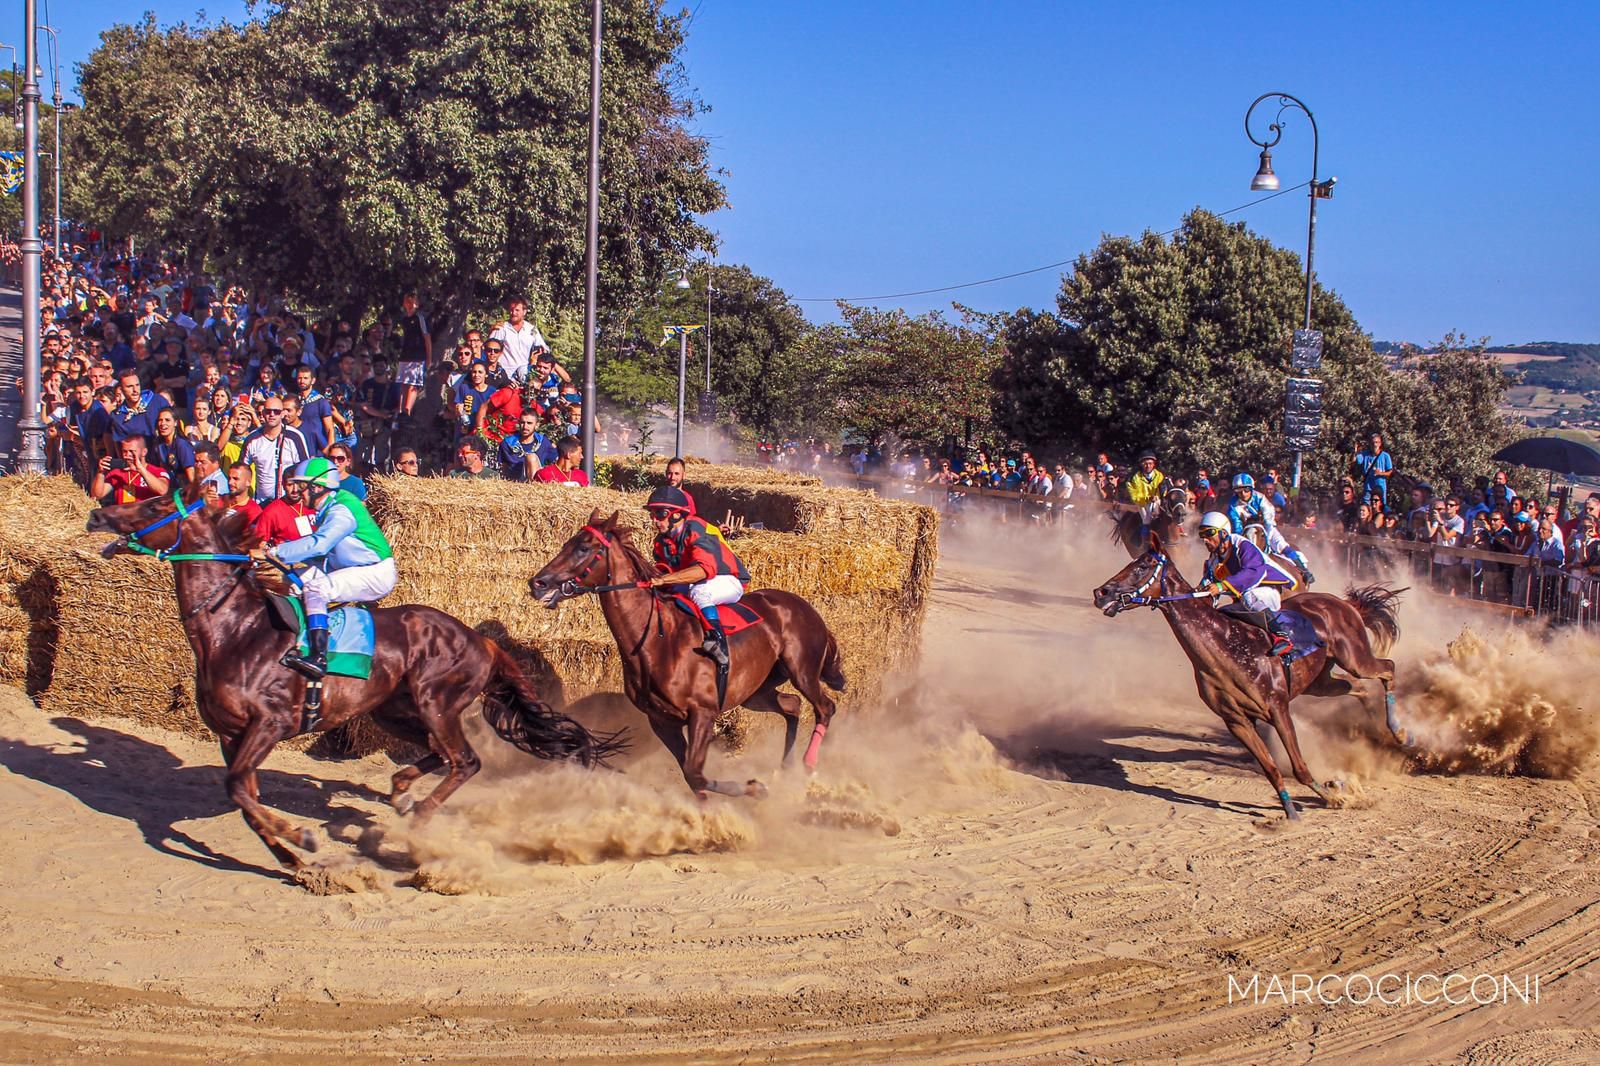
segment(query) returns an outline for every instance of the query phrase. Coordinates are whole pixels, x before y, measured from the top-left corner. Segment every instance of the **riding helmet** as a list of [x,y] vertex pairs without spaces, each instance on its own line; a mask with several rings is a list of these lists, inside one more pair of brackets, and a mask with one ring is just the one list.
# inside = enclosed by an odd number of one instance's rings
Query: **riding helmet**
[[691,509],[688,498],[682,490],[673,486],[661,486],[653,491],[645,506],[646,510],[661,509],[689,513]]
[[1242,472],[1234,476],[1232,483],[1233,489],[1244,488],[1255,488],[1255,482],[1252,476],[1246,472]]
[[335,465],[328,459],[316,456],[293,470],[286,480],[304,482],[332,490],[339,488],[342,479]]
[[1232,522],[1224,513],[1213,511],[1207,513],[1202,517],[1199,528],[1202,535],[1209,530],[1214,530],[1225,533],[1232,532]]
[[1141,463],[1147,459],[1153,462],[1157,462],[1158,459],[1154,451],[1146,450],[1140,454],[1137,461]]

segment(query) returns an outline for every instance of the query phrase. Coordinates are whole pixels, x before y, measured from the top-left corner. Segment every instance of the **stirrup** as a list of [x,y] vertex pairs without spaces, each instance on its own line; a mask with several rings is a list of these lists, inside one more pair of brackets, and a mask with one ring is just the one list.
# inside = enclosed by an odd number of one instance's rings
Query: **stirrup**
[[315,656],[301,656],[296,648],[292,648],[281,656],[280,663],[310,680],[320,680],[326,676],[326,662]]
[[1274,633],[1270,635],[1272,642],[1271,654],[1276,657],[1282,658],[1292,654],[1294,647],[1292,641],[1281,635]]

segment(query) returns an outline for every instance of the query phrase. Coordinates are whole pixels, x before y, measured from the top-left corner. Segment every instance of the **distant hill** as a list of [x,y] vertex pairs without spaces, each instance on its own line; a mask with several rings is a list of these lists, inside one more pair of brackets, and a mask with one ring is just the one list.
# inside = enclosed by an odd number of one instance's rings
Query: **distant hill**
[[[1560,392],[1600,393],[1600,343],[1584,343],[1544,341],[1513,345],[1491,344],[1487,352],[1498,357],[1518,375],[1522,384]],[[1405,342],[1373,341],[1373,350],[1385,356],[1395,355],[1407,346]]]

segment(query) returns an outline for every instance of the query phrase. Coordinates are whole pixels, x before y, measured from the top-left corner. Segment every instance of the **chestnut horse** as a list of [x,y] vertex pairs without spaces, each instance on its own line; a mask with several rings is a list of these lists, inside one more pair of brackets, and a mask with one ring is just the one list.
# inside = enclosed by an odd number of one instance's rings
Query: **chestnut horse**
[[[1149,529],[1166,541],[1183,535],[1183,525],[1189,510],[1187,490],[1170,484],[1161,494],[1157,514]],[[1121,542],[1132,557],[1136,557],[1144,551],[1146,541],[1140,536],[1141,518],[1137,511],[1118,510],[1110,512],[1113,523],[1112,540]]]
[[[146,501],[98,508],[89,515],[87,530],[121,534],[104,549],[105,555],[139,552],[172,562],[182,625],[197,658],[195,697],[199,715],[218,738],[227,764],[226,789],[247,822],[279,861],[292,870],[304,865],[284,842],[312,852],[318,844],[310,828],[296,827],[260,803],[256,771],[277,743],[301,733],[304,678],[278,661],[297,636],[273,626],[265,596],[245,551],[257,543],[246,531],[245,516],[175,494]],[[393,775],[391,801],[397,810],[425,817],[478,771],[480,762],[462,729],[461,714],[481,695],[485,719],[503,739],[542,759],[575,759],[586,765],[598,765],[624,746],[617,735],[597,736],[545,705],[509,654],[450,615],[422,605],[374,609],[376,647],[369,679],[327,676],[322,714],[313,731],[330,729],[370,713],[374,723],[401,740],[429,747],[431,752]],[[444,766],[447,774],[425,799],[415,803],[407,790],[417,779]]]
[[1271,655],[1271,640],[1264,631],[1228,617],[1195,594],[1164,550],[1162,539],[1152,534],[1147,550],[1094,592],[1094,603],[1108,618],[1133,605],[1159,609],[1193,665],[1201,698],[1257,760],[1291,820],[1299,816],[1272,755],[1254,725],[1269,723],[1280,738],[1296,778],[1331,806],[1337,805],[1304,764],[1289,711],[1289,702],[1303,694],[1322,696],[1362,695],[1351,680],[1332,676],[1335,665],[1356,679],[1376,680],[1383,686],[1388,727],[1403,744],[1405,739],[1396,719],[1393,660],[1377,657],[1390,649],[1400,633],[1394,611],[1400,591],[1374,585],[1348,591],[1346,597],[1302,592],[1285,605],[1310,620],[1323,646],[1289,664]]
[[[703,771],[709,744],[720,709],[716,669],[711,660],[696,652],[702,641],[699,624],[655,590],[640,585],[656,573],[654,565],[630,542],[628,529],[619,527],[619,512],[604,519],[596,510],[587,523],[529,583],[533,598],[553,610],[564,600],[586,593],[598,593],[603,613],[621,652],[626,696],[647,716],[651,727],[678,763],[690,788],[703,799],[709,791],[729,795],[762,795],[766,789],[760,783],[708,780]],[[729,637],[730,666],[726,687],[726,705],[778,713],[785,718],[784,766],[788,766],[797,735],[802,702],[795,695],[777,690],[789,680],[815,708],[815,727],[804,758],[808,770],[816,767],[820,745],[836,709],[827,689],[845,690],[836,640],[816,610],[800,596],[766,588],[746,595],[741,601],[763,617],[760,623]]]

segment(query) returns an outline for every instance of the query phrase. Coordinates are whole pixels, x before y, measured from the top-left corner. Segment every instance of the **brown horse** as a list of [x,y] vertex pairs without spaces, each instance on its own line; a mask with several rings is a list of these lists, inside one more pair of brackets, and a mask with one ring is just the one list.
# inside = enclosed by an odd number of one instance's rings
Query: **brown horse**
[[[617,512],[605,519],[595,510],[589,521],[529,583],[532,596],[551,610],[567,599],[588,592],[599,593],[602,611],[621,652],[626,696],[647,716],[652,729],[676,759],[690,788],[704,799],[708,791],[729,795],[762,795],[766,789],[758,782],[711,781],[702,771],[720,707],[715,665],[696,651],[702,639],[698,623],[656,591],[638,586],[656,573],[654,566],[633,546]],[[801,703],[797,696],[777,690],[789,680],[814,707],[816,723],[804,760],[807,769],[815,769],[820,746],[836,708],[827,688],[842,692],[847,684],[840,665],[837,642],[816,610],[799,595],[768,589],[750,593],[741,601],[762,616],[762,622],[729,637],[730,668],[726,688],[726,705],[778,713],[786,719],[783,765],[788,766],[799,727]]]
[[[1183,535],[1183,525],[1189,510],[1187,490],[1170,484],[1161,494],[1158,510],[1149,530],[1167,542]],[[1145,537],[1141,534],[1142,520],[1138,511],[1117,510],[1109,512],[1113,522],[1112,540],[1121,542],[1132,557],[1138,557],[1145,549]]]
[[[303,864],[284,842],[312,852],[318,844],[310,828],[296,827],[260,803],[256,771],[277,743],[302,732],[303,677],[278,662],[296,636],[273,625],[263,591],[244,552],[257,542],[246,531],[245,516],[176,495],[97,509],[89,515],[88,531],[120,533],[103,551],[107,556],[135,551],[172,561],[181,620],[196,657],[196,705],[201,718],[218,737],[227,766],[226,789],[250,826],[282,864],[296,870]],[[453,617],[425,605],[375,609],[376,650],[369,679],[328,676],[318,731],[370,714],[375,724],[402,740],[429,747],[431,752],[393,775],[390,801],[399,811],[426,817],[479,770],[480,762],[461,728],[461,714],[481,695],[485,719],[502,738],[535,757],[599,764],[623,746],[617,735],[597,736],[545,705],[509,654]],[[447,775],[425,799],[415,803],[408,790],[421,776],[447,766]]]
[[1374,585],[1348,591],[1346,597],[1307,592],[1293,597],[1288,606],[1311,621],[1323,646],[1289,665],[1271,655],[1271,640],[1264,631],[1228,617],[1195,594],[1164,550],[1160,538],[1152,535],[1147,550],[1094,592],[1094,604],[1110,617],[1131,606],[1147,606],[1160,610],[1193,665],[1201,698],[1256,759],[1276,792],[1289,819],[1299,817],[1276,763],[1254,724],[1269,723],[1280,738],[1296,779],[1332,806],[1334,801],[1312,776],[1300,752],[1288,704],[1302,694],[1325,696],[1361,695],[1353,681],[1332,676],[1335,665],[1356,679],[1375,679],[1383,686],[1388,726],[1402,744],[1406,741],[1395,719],[1394,662],[1377,656],[1388,651],[1400,633],[1393,611],[1400,591]]

